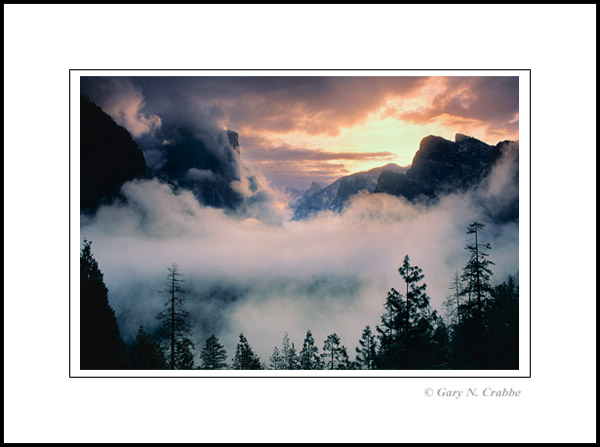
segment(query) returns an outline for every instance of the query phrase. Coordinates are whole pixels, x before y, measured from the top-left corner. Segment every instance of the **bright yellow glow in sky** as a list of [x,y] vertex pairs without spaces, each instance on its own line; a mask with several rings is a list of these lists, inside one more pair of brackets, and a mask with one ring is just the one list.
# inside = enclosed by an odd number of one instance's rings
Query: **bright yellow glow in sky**
[[[401,166],[409,165],[418,149],[421,140],[429,135],[441,136],[453,142],[457,132],[472,136],[492,145],[503,139],[518,139],[518,135],[507,135],[501,138],[487,134],[485,124],[480,121],[461,118],[444,114],[423,124],[419,124],[403,121],[391,115],[390,110],[396,111],[400,108],[392,100],[376,113],[371,113],[363,122],[350,127],[341,127],[338,136],[323,134],[312,135],[305,132],[295,131],[285,133],[261,132],[254,132],[254,135],[262,137],[274,146],[287,145],[292,147],[326,151],[336,153],[356,152],[360,153],[390,152],[394,154],[388,159],[375,158],[366,160],[344,160],[346,170],[338,172],[336,177],[381,166],[388,163],[395,163]],[[250,128],[246,132],[253,133]]]
[[135,136],[150,134],[175,124],[197,126],[204,132],[214,126],[238,132],[242,151],[242,160],[277,186],[309,187],[311,180],[327,184],[342,176],[392,163],[402,166],[410,165],[423,138],[433,134],[453,141],[457,133],[469,135],[494,146],[501,140],[518,140],[519,115],[519,77],[513,76],[383,76],[288,76],[258,77],[252,76],[228,77],[144,77],[143,87],[126,78],[115,82],[92,77],[86,90],[99,96],[99,105]]

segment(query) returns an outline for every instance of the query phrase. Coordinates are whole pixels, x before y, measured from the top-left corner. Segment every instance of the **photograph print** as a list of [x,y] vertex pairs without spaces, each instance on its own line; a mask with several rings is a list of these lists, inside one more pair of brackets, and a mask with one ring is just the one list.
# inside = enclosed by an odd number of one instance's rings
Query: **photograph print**
[[[71,375],[85,377],[120,376],[196,377],[283,376],[439,377],[522,376],[529,367],[529,289],[518,285],[529,258],[526,230],[519,232],[520,220],[529,219],[529,207],[520,206],[520,188],[529,196],[529,169],[519,169],[519,130],[530,126],[518,118],[530,107],[522,90],[529,84],[528,71],[326,71],[71,71],[71,218],[80,225],[72,227],[71,265],[78,251],[80,275],[71,275]],[[528,145],[520,160],[529,159]],[[521,279],[529,282],[527,269]]]

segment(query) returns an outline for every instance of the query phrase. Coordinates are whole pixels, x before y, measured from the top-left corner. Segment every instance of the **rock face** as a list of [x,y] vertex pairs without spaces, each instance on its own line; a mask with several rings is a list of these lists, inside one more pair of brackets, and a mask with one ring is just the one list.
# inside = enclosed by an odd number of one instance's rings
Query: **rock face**
[[[373,193],[383,193],[403,197],[412,202],[430,203],[445,194],[459,192],[472,188],[473,199],[485,212],[491,220],[502,222],[518,220],[518,142],[504,141],[492,146],[469,136],[457,134],[454,142],[435,136],[429,136],[423,139],[409,169],[392,164],[341,178],[319,191],[306,192],[301,200],[297,200],[294,205],[294,219],[298,220],[308,218],[324,210],[341,212],[352,196],[360,192]],[[491,179],[492,168],[502,163],[506,164],[503,169],[504,179]]]
[[310,187],[304,193],[304,198],[309,198],[313,196],[322,190],[322,188],[320,184],[316,182],[313,181]]
[[82,95],[80,101],[80,209],[85,212],[93,212],[102,201],[109,201],[117,195],[120,187],[126,181],[150,174],[143,154],[126,129],[116,124],[113,119],[92,102]]
[[299,220],[307,218],[323,210],[328,210],[336,212],[340,212],[348,201],[350,197],[361,192],[366,192],[370,193],[374,192],[378,180],[381,173],[385,171],[391,171],[400,172],[404,169],[395,164],[388,164],[388,165],[357,173],[340,178],[330,185],[322,189],[318,189],[319,185],[313,182],[310,189],[306,192],[302,200],[299,200],[296,204],[293,217],[294,220]]
[[243,201],[242,195],[231,187],[231,182],[239,180],[239,150],[238,133],[231,131],[222,131],[216,134],[195,132],[186,127],[179,127],[175,129],[170,129],[168,143],[161,148],[165,162],[158,172],[160,177],[192,191],[200,203],[211,207],[235,209],[240,206]]
[[454,143],[439,137],[430,136],[423,139],[410,167],[405,176],[395,173],[383,172],[374,191],[404,197],[411,201],[425,202],[448,193],[455,193],[470,189],[473,202],[484,212],[491,221],[499,222],[518,221],[519,213],[519,205],[518,186],[519,182],[518,155],[518,142],[510,141],[503,141],[494,146],[488,145],[474,138],[457,133]]
[[230,143],[233,149],[239,154],[240,152],[239,138],[239,134],[236,132],[228,129],[227,131],[227,135]]
[[432,190],[424,187],[407,177],[404,173],[391,171],[383,171],[380,175],[376,186],[373,192],[376,193],[386,193],[392,195],[404,197],[411,201],[421,199],[425,199],[432,196]]
[[489,163],[493,152],[493,147],[476,139],[461,134],[457,134],[454,142],[435,136],[428,136],[421,141],[419,149],[415,155],[410,169],[406,172],[406,176],[423,187],[435,192],[448,192],[468,186],[478,179],[485,170]]
[[161,147],[166,161],[158,171],[171,180],[180,180],[186,177],[190,168],[202,171],[211,171],[213,174],[233,179],[238,179],[236,153],[231,144],[229,135],[222,130],[222,135],[215,136],[199,134],[186,127],[179,127],[170,132],[169,142]]
[[[510,141],[501,141],[494,148],[491,155],[489,164],[486,168],[484,175],[487,181],[488,191],[487,196],[482,197],[479,204],[486,210],[486,214],[493,220],[497,222],[507,222],[509,221],[518,222],[519,216],[519,146],[518,142]],[[492,169],[495,165],[502,167],[496,171],[496,175],[492,174]]]
[[304,200],[304,194],[307,192],[290,186],[283,187],[283,192],[288,198],[288,202],[287,206],[291,209],[295,209],[300,201]]
[[[223,131],[201,134],[182,126],[169,130],[169,137],[160,149],[164,164],[154,172],[147,165],[142,151],[126,129],[116,124],[114,120],[100,108],[81,95],[81,163],[81,194],[80,207],[83,212],[93,212],[102,203],[109,202],[119,195],[120,186],[127,181],[137,178],[150,178],[155,176],[175,186],[191,190],[202,204],[219,208],[237,209],[244,201],[243,196],[231,186],[232,181],[239,180],[240,147],[238,134],[233,131]],[[255,190],[254,179],[250,178],[250,189]]]

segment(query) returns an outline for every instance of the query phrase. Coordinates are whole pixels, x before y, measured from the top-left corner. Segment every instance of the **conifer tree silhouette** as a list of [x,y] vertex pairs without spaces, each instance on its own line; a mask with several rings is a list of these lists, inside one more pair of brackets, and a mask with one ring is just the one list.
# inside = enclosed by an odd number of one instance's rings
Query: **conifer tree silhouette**
[[116,317],[113,308],[109,305],[108,296],[108,290],[103,279],[103,274],[92,254],[91,249],[92,242],[84,239],[80,255],[80,369],[126,369],[128,365],[126,347],[121,337]]
[[[165,288],[161,293],[166,293],[168,297],[165,303],[165,309],[158,314],[157,318],[160,322],[159,334],[167,356],[168,369],[178,369],[177,360],[177,350],[188,349],[190,345],[188,343],[191,329],[189,313],[184,308],[185,301],[184,292],[181,287],[182,279],[177,265],[172,263],[172,266],[167,268],[168,272]],[[183,352],[178,360],[184,360]]]

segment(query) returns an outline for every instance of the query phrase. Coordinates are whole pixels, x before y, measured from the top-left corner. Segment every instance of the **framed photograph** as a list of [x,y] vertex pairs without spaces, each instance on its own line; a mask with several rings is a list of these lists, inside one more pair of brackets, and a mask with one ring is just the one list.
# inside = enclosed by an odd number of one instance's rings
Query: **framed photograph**
[[530,260],[530,70],[70,70],[70,377],[368,377],[531,377]]

